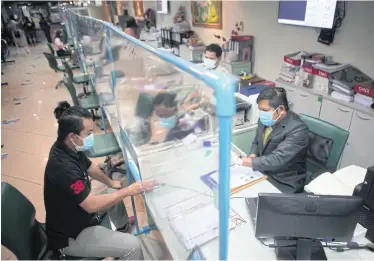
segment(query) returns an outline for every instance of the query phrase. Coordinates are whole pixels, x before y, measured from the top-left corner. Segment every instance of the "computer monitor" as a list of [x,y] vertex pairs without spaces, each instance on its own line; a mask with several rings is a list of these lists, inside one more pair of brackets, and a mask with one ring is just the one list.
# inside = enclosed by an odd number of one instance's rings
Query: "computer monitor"
[[366,236],[367,239],[374,243],[374,166],[367,168],[367,171],[364,182],[356,186],[354,194],[362,198],[364,201],[359,220],[359,223],[368,230]]
[[344,242],[349,242],[352,238],[356,227],[363,202],[362,198],[354,196],[328,196],[304,194],[274,194],[260,193],[258,197],[257,212],[255,228],[255,236],[258,238],[273,238],[276,240],[293,240],[296,247],[296,260],[305,259],[313,260],[322,258],[313,256],[314,252],[312,248],[319,247],[323,251],[321,245],[315,245],[314,241],[320,239],[326,239]]

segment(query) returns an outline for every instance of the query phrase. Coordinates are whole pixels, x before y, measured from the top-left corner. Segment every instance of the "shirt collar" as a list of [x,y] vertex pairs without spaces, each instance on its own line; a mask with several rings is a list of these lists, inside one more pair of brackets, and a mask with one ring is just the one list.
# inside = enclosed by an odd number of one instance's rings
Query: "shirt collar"
[[70,156],[74,158],[75,159],[79,159],[79,155],[78,152],[75,151],[71,149],[63,142],[57,141],[56,143],[56,147],[62,150]]

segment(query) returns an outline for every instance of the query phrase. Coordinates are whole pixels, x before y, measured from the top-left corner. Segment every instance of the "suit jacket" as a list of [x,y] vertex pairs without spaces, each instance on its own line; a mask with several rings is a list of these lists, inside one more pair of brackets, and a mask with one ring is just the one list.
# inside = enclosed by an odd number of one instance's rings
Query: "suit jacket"
[[309,130],[305,123],[294,112],[288,111],[286,117],[282,119],[279,123],[274,126],[265,145],[263,143],[263,138],[265,127],[259,120],[255,139],[252,144],[251,153],[255,153],[257,157],[252,159],[252,164],[253,170],[262,172],[272,178],[277,183],[280,185],[281,190],[286,187],[287,192],[300,192],[303,190],[306,173],[306,164],[307,150],[309,142]]

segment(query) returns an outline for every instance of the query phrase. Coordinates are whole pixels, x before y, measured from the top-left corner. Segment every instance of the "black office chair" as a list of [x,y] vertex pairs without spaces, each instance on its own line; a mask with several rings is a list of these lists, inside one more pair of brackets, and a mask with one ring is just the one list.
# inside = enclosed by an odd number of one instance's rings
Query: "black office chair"
[[[11,185],[5,182],[1,182],[1,241],[2,245],[8,248],[16,256],[18,260],[52,260],[60,257],[60,253],[57,253],[47,250],[47,238],[45,225],[39,222],[35,218],[35,209],[32,203],[19,191]],[[99,260],[103,258],[84,258],[64,256],[65,259],[74,260]],[[110,228],[109,216],[107,214],[100,225]]]

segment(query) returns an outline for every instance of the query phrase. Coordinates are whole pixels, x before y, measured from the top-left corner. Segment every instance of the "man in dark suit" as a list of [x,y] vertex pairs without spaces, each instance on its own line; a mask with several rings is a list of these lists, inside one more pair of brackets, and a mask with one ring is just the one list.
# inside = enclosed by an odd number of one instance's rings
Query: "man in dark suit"
[[259,95],[257,99],[258,107],[260,111],[258,126],[255,138],[252,145],[250,156],[242,158],[244,165],[250,167],[267,175],[270,182],[283,192],[294,193],[302,192],[304,185],[306,173],[306,159],[309,140],[309,130],[305,123],[300,119],[298,115],[289,110],[286,94],[284,88],[270,87],[263,90]]

